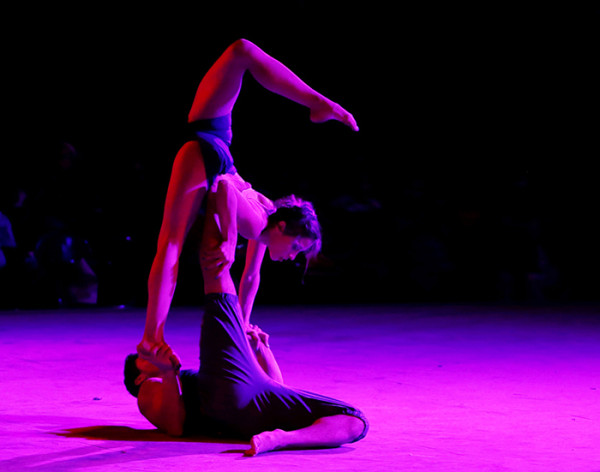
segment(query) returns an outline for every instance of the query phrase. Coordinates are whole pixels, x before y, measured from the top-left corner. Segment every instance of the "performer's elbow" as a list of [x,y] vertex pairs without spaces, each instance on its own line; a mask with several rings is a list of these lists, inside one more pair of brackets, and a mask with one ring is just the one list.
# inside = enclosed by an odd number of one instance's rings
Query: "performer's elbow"
[[247,286],[249,286],[260,283],[260,272],[244,272],[243,276],[242,277],[242,283]]

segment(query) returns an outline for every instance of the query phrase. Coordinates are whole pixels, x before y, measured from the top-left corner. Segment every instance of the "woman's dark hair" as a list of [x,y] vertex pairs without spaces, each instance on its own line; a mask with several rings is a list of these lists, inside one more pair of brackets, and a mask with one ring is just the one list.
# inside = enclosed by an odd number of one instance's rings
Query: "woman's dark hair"
[[125,361],[124,372],[124,383],[129,393],[135,397],[137,397],[140,389],[140,385],[136,385],[135,381],[141,372],[137,366],[136,361],[138,357],[138,354],[131,354],[126,357]]
[[291,236],[298,236],[313,240],[313,244],[305,251],[307,262],[316,257],[320,251],[322,243],[321,234],[321,228],[316,213],[312,204],[293,195],[282,198],[274,202],[277,210],[269,216],[268,223],[268,227],[272,227],[283,220],[286,225],[284,234]]

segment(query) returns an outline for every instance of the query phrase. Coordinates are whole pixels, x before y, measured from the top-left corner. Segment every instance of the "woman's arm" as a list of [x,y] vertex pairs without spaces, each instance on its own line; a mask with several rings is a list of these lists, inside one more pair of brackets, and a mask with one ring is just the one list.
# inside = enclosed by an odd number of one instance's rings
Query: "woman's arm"
[[272,379],[279,383],[283,384],[283,379],[281,371],[273,353],[268,344],[268,335],[261,330],[256,326],[250,326],[252,327],[247,331],[250,338],[250,344],[254,351],[257,361],[266,374]]
[[250,318],[254,302],[260,283],[260,270],[267,246],[255,240],[249,240],[248,242],[245,267],[240,281],[239,296],[240,304],[244,318],[245,325],[248,326],[250,323]]

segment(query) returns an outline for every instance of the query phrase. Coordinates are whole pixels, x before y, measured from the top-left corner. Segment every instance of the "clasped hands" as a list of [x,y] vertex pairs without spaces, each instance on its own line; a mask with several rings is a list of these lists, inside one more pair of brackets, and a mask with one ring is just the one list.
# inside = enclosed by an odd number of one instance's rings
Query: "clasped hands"
[[[166,342],[151,342],[144,339],[137,345],[137,352],[139,357],[150,362],[162,370],[173,370],[177,375],[181,368],[181,360]],[[256,325],[248,324],[246,327],[246,333],[251,347],[254,351],[258,351],[262,345],[269,349],[269,335]]]
[[165,341],[157,342],[150,342],[144,338],[137,346],[137,352],[139,357],[150,362],[162,370],[173,370],[177,375],[181,368],[181,360],[179,357]]
[[269,335],[260,329],[257,325],[247,324],[246,328],[246,332],[251,347],[254,351],[258,351],[262,343],[266,348],[270,348],[269,343]]

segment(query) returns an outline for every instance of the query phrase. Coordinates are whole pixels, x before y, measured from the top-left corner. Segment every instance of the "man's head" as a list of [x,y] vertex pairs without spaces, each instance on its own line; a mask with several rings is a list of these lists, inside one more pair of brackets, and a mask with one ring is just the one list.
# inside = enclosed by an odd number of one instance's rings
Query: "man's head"
[[153,362],[145,359],[136,354],[130,354],[125,358],[124,375],[124,383],[129,393],[136,397],[138,396],[141,384],[146,380],[150,378],[161,377],[165,371],[170,370],[179,373],[180,363],[175,370],[172,364],[175,360],[179,362],[179,358],[169,348],[161,350],[159,357],[154,358]]
[[135,397],[138,396],[141,383],[135,383],[141,374],[141,372],[137,365],[138,354],[130,354],[125,358],[124,375],[124,383],[129,393]]

